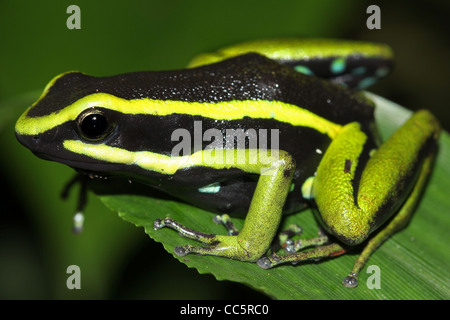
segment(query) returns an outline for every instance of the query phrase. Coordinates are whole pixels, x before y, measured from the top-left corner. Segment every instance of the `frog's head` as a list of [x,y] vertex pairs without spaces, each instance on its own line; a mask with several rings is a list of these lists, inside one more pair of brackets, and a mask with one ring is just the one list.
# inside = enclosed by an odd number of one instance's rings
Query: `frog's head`
[[[93,77],[77,72],[69,72],[55,77],[47,86],[42,95],[19,119],[16,124],[15,133],[18,140],[35,154],[43,159],[55,161],[68,165],[76,169],[100,172],[122,171],[135,160],[141,150],[164,153],[157,147],[165,142],[158,138],[152,139],[153,132],[158,132],[158,127],[152,128],[148,120],[149,116],[144,109],[149,106],[142,103],[143,99],[135,99],[119,97],[122,88],[129,88],[128,92],[138,91],[123,82],[116,85],[121,80],[120,76],[100,78]],[[148,141],[156,143],[144,146],[140,138],[145,134]]]
[[[44,90],[40,98],[30,107],[26,110],[18,120],[15,127],[15,133],[18,140],[26,147],[39,157],[72,165],[69,161],[76,161],[73,155],[68,153],[63,146],[64,141],[76,138],[79,127],[76,123],[80,123],[80,114],[88,114],[89,106],[84,107],[76,103],[82,98],[96,92],[91,83],[92,77],[86,75],[78,72],[69,72],[57,76],[50,81]],[[75,108],[72,106],[79,105]]]

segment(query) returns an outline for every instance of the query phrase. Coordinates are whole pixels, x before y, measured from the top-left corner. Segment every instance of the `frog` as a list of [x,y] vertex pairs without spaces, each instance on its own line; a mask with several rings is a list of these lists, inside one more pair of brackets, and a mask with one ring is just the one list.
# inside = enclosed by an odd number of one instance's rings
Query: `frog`
[[[192,229],[169,217],[162,217],[154,222],[155,230],[166,228],[176,230],[180,236],[198,241],[204,245],[180,245],[173,250],[178,257],[190,254],[209,255],[253,263],[266,270],[281,264],[321,260],[346,254],[358,245],[363,247],[351,271],[342,281],[346,287],[356,287],[361,270],[378,247],[409,222],[431,171],[440,131],[439,121],[427,109],[416,111],[386,142],[381,140],[374,119],[374,104],[362,91],[389,73],[393,65],[393,51],[385,44],[346,40],[289,38],[260,40],[241,43],[195,57],[186,68],[163,71],[142,71],[103,77],[96,77],[75,71],[60,74],[50,81],[39,98],[17,121],[14,131],[18,141],[39,157],[71,166],[83,176],[118,176],[143,183],[187,203],[216,213],[215,222],[224,224],[227,234],[210,234]],[[280,232],[280,222],[285,214],[296,214],[307,207],[313,208],[322,231],[318,237],[310,239],[294,239],[298,226]],[[229,216],[245,214],[244,226],[238,231]],[[280,234],[289,236],[283,243],[284,253],[272,249]]]

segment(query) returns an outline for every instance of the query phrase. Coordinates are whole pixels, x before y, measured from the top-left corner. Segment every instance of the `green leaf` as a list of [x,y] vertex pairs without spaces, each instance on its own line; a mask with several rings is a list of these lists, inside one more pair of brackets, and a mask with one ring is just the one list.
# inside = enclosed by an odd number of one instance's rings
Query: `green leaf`
[[[449,242],[448,229],[450,217],[447,213],[449,208],[450,172],[450,139],[447,133],[443,132],[440,141],[440,148],[435,167],[423,197],[409,225],[386,242],[374,253],[360,276],[358,287],[351,289],[344,287],[341,282],[351,269],[357,256],[357,252],[324,261],[282,266],[267,270],[262,269],[255,264],[216,257],[190,255],[183,257],[173,256],[190,268],[196,268],[200,274],[211,273],[219,280],[228,280],[242,283],[277,299],[449,299],[449,255],[447,246]],[[107,207],[119,213],[121,218],[143,228],[152,239],[163,244],[165,249],[172,254],[175,246],[200,243],[180,237],[175,231],[166,228],[156,231],[152,228],[154,220],[168,216],[191,228],[202,232],[224,234],[224,227],[213,223],[214,214],[180,202],[134,195],[100,196]],[[383,138],[387,137],[410,116],[411,112],[377,96],[368,94],[377,104],[376,116]],[[318,227],[310,209],[283,219],[281,229],[292,223],[300,224],[304,230],[302,237],[313,237],[317,235]],[[371,274],[366,272],[368,265],[377,265],[381,272],[381,289],[371,289],[365,284]],[[238,228],[242,227],[243,219],[232,219]]]

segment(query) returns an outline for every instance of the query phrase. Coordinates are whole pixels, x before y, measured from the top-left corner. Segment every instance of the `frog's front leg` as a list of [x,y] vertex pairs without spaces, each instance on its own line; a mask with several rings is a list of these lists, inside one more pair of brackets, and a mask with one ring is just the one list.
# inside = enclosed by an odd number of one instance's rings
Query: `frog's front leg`
[[[399,130],[374,153],[366,163],[359,163],[367,138],[358,123],[351,123],[345,126],[328,148],[318,168],[312,187],[311,193],[317,205],[321,220],[329,233],[335,236],[347,246],[342,246],[336,243],[325,246],[320,246],[306,252],[300,252],[281,256],[277,255],[262,258],[257,262],[262,268],[269,268],[284,262],[296,262],[339,255],[347,251],[348,247],[364,242],[370,234],[382,225],[383,227],[366,245],[349,275],[344,280],[344,286],[353,287],[357,285],[358,274],[373,252],[389,237],[405,225],[411,217],[416,203],[424,187],[433,162],[440,127],[436,119],[427,111],[419,111],[414,114]],[[357,170],[363,170],[359,180],[354,177]],[[388,221],[398,209],[396,216]]]
[[169,218],[159,221],[155,224],[155,228],[167,227],[177,230],[182,236],[202,242],[209,245],[203,247],[188,245],[175,248],[175,254],[182,255],[192,253],[219,256],[245,261],[255,261],[267,252],[276,233],[281,219],[283,207],[290,187],[295,166],[295,162],[289,153],[282,151],[272,153],[267,150],[260,151],[256,150],[234,150],[235,157],[232,164],[218,164],[210,165],[216,168],[237,168],[246,172],[260,175],[242,230],[236,235],[223,235],[207,234],[190,229]]

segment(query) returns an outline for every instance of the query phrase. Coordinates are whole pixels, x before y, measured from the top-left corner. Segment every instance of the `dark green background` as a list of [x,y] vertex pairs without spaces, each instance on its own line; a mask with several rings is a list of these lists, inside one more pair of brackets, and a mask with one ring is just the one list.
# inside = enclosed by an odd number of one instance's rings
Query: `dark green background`
[[[18,144],[13,135],[13,126],[16,119],[33,101],[51,78],[64,71],[77,70],[99,76],[142,70],[157,70],[181,68],[196,54],[240,41],[265,37],[296,36],[343,38],[383,42],[392,46],[396,54],[396,68],[390,77],[373,87],[372,91],[413,110],[424,108],[433,110],[448,131],[449,125],[448,89],[449,55],[449,1],[412,2],[388,1],[382,3],[356,0],[262,1],[136,1],[24,1],[2,0],[0,4],[0,144],[2,154],[0,177],[4,186],[1,202],[0,241],[0,298],[147,298],[151,299],[188,298],[194,299],[223,298],[253,298],[262,296],[238,284],[215,281],[212,276],[199,274],[176,261],[139,229],[125,222],[109,211],[92,194],[86,214],[85,233],[76,236],[71,233],[71,216],[75,207],[75,194],[66,203],[59,198],[59,193],[65,181],[72,177],[72,170],[61,165],[37,159],[27,150]],[[366,25],[366,7],[371,4],[380,4],[382,30],[367,30]],[[81,267],[82,290],[68,290],[66,286],[66,268],[73,263]],[[71,3],[81,7],[81,30],[67,30],[66,25],[66,9]]]

